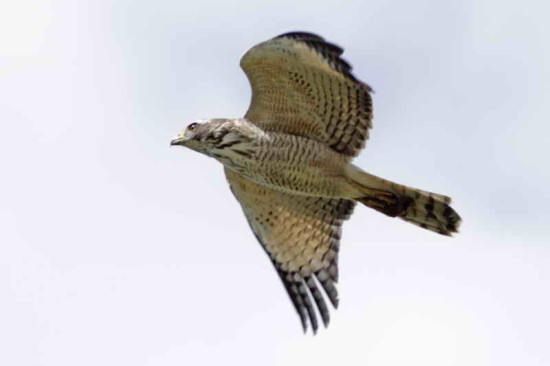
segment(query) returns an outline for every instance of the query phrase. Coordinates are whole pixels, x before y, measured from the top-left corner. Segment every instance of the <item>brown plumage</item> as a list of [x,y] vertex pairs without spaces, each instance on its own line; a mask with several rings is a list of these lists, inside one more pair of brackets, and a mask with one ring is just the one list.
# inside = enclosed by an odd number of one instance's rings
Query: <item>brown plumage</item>
[[243,119],[214,119],[192,124],[171,143],[185,146],[219,160],[224,166],[226,176],[233,193],[240,203],[253,232],[271,259],[300,317],[305,331],[309,322],[314,332],[318,329],[317,311],[326,327],[331,319],[322,291],[334,307],[338,307],[338,254],[342,223],[350,217],[357,201],[389,216],[398,218],[439,234],[449,235],[458,230],[461,219],[449,205],[451,198],[397,184],[367,173],[350,162],[365,145],[371,127],[372,111],[371,88],[353,77],[351,66],[340,57],[344,50],[311,33],[293,32],[276,37],[252,48],[242,57],[241,64],[252,86],[252,104]]
[[321,141],[339,153],[349,156],[356,156],[364,146],[371,126],[372,110],[371,87],[357,80],[352,74],[350,65],[339,57],[344,51],[339,47],[324,41],[321,37],[307,33],[286,33],[252,48],[241,58],[241,66],[249,79],[252,89],[252,101],[245,118],[267,131],[281,132],[303,136]]

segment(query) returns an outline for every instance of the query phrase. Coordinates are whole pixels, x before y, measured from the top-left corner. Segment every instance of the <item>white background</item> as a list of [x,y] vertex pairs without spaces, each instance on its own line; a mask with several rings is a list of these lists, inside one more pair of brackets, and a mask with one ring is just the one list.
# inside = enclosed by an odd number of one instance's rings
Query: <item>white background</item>
[[[19,1],[4,2],[0,9],[0,365],[424,365],[550,365],[550,227],[550,126],[550,46],[549,4],[543,1],[345,1],[341,2],[259,1]],[[302,334],[298,319],[272,266],[254,238],[215,161],[185,149],[169,147],[170,138],[198,117],[242,117],[250,100],[249,84],[237,64],[241,55],[254,44],[289,30],[311,30],[344,47],[357,76],[375,88],[375,124],[366,150],[355,162],[369,172],[412,186],[452,196],[465,224],[457,238],[442,237],[359,206],[345,227],[340,260],[340,308],[333,313],[331,326],[314,337]]]

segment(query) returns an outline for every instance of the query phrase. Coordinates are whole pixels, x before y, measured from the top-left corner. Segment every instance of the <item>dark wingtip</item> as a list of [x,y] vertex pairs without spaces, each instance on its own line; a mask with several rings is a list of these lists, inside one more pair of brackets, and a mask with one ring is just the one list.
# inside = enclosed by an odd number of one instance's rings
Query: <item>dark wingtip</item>
[[287,32],[274,37],[275,39],[280,38],[285,38],[285,37],[302,40],[307,40],[305,39],[323,41],[325,40],[320,36],[316,34],[310,32],[302,31],[290,31],[292,32]]
[[301,319],[302,329],[304,334],[308,333],[307,332],[308,327],[307,326],[307,321],[306,323],[305,319]]
[[352,66],[346,61],[340,57],[344,51],[341,47],[327,41],[322,37],[314,33],[299,31],[292,32],[287,32],[275,37],[275,39],[284,38],[292,39],[296,41],[305,43],[309,47],[321,55],[332,68],[340,72],[353,82],[357,82],[363,84],[368,92],[372,91],[372,88],[366,84],[359,81],[352,73]]

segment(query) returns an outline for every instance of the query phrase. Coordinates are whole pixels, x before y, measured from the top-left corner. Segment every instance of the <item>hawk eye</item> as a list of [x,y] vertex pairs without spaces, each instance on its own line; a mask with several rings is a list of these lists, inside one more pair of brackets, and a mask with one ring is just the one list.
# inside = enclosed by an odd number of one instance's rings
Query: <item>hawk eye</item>
[[188,125],[187,129],[191,131],[195,129],[198,125],[198,123],[190,123],[192,124]]

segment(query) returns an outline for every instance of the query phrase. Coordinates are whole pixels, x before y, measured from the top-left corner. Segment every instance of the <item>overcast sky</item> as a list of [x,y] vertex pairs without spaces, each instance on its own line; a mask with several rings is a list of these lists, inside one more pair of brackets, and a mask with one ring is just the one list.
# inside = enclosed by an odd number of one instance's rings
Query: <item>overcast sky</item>
[[[436,1],[239,1],[18,1],[5,2],[0,8],[0,360],[2,365],[365,365],[548,365],[550,361],[550,223],[550,88],[549,5],[543,1]],[[345,225],[340,258],[340,309],[332,312],[332,325],[314,337],[302,334],[298,318],[268,258],[256,242],[225,181],[220,163],[186,149],[169,147],[170,139],[195,118],[243,116],[251,97],[248,83],[238,64],[240,56],[254,44],[290,30],[312,31],[344,47],[357,76],[374,87],[375,119],[370,141],[356,163],[370,172],[401,183],[451,196],[464,220],[461,233],[454,238],[441,237],[360,206]]]

